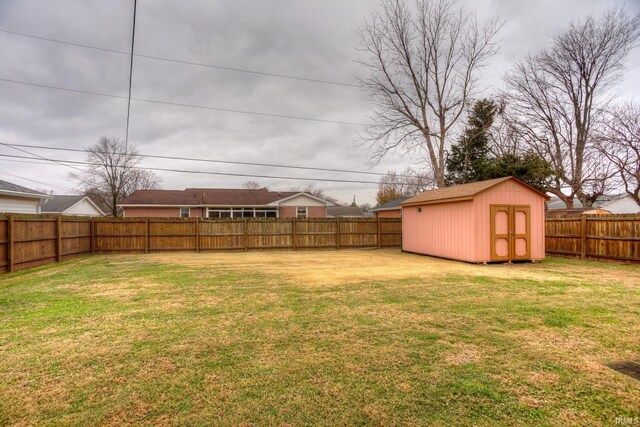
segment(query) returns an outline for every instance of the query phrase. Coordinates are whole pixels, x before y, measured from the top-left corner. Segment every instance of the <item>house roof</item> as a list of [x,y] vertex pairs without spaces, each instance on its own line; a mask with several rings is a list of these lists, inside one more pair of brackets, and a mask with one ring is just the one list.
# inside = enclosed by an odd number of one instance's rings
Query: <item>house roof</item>
[[363,211],[359,207],[355,206],[328,206],[327,209],[327,216],[332,217],[364,217],[365,215]]
[[29,196],[33,197],[44,198],[48,197],[48,195],[13,183],[1,180],[0,181],[0,193],[9,193],[16,196],[28,197]]
[[312,198],[309,194],[297,192],[284,192],[270,191],[266,189],[222,189],[200,188],[188,188],[184,190],[138,190],[122,200],[119,206],[143,206],[147,205],[178,206],[265,206],[299,194],[304,194]]
[[511,180],[515,181],[521,184],[549,200],[547,195],[513,177],[505,177],[488,180],[442,188],[427,191],[400,203],[401,206],[446,202],[448,201],[467,200],[471,199],[477,194],[504,182]]
[[63,213],[77,203],[81,201],[86,198],[96,209],[102,213],[104,213],[90,198],[84,195],[54,195],[49,198],[46,203],[41,206],[41,211],[44,213]]
[[[615,194],[613,195],[604,195],[598,196],[593,204],[591,209],[596,208],[600,208],[605,207],[612,202],[628,196],[627,194]],[[548,210],[562,210],[567,209],[566,205],[560,198],[556,197],[552,197],[547,203]],[[573,206],[574,209],[582,209],[583,206],[579,199],[575,198],[574,197]]]
[[548,217],[558,217],[578,215],[587,214],[608,214],[612,213],[604,209],[594,208],[576,208],[572,209],[555,209],[547,210],[545,215]]
[[404,202],[404,201],[409,199],[407,196],[406,198],[402,198],[396,199],[378,206],[372,209],[373,211],[392,210],[401,209],[400,203]]

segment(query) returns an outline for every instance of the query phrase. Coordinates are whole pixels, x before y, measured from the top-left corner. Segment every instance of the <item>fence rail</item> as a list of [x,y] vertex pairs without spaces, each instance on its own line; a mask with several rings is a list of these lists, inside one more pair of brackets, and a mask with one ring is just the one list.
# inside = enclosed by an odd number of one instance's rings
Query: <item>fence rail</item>
[[87,218],[36,215],[8,215],[0,218],[0,272],[15,271],[65,259],[82,254],[169,251],[209,251],[290,249],[294,250],[311,249],[332,249],[401,247],[401,219],[357,219],[353,218],[319,219],[232,219],[218,220],[199,218]]
[[578,257],[582,259],[588,259],[606,261],[619,261],[636,263],[640,262],[640,214],[638,215],[585,215],[557,218],[547,218],[545,223],[546,245],[546,253]]
[[[155,218],[87,218],[39,215],[0,215],[0,272],[15,271],[62,260],[82,254],[169,251],[239,251],[289,249],[293,250],[401,247],[402,224],[400,219],[355,219],[349,218],[327,219],[251,219]],[[546,253],[605,261],[640,262],[640,215],[623,215],[583,216],[546,219]]]

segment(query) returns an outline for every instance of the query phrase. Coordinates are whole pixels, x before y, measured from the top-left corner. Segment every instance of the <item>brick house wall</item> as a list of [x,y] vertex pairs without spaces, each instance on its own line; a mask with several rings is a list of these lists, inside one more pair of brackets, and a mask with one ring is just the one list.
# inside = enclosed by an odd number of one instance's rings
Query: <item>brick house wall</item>
[[402,217],[401,213],[401,209],[395,209],[397,210],[376,211],[375,213],[375,217],[378,218],[400,218]]
[[[180,208],[176,207],[125,207],[123,209],[125,217],[180,217]],[[195,207],[197,208],[190,208],[190,217],[202,217],[203,208]]]
[[[325,218],[327,214],[326,213],[326,206],[308,206],[307,209],[307,218]],[[280,206],[279,209],[279,218],[286,218],[297,217],[297,206]]]

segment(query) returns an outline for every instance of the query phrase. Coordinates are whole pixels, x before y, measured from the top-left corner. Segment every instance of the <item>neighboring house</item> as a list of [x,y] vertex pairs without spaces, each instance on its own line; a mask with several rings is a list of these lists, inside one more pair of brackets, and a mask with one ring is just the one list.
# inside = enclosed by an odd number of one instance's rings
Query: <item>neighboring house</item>
[[400,204],[409,198],[400,198],[395,200],[385,203],[376,207],[372,209],[376,218],[402,218],[402,208]]
[[41,212],[44,213],[80,216],[103,216],[104,212],[87,196],[81,195],[53,195],[41,206]]
[[[590,210],[594,208],[597,212],[592,213],[630,214],[640,213],[640,206],[634,201],[632,197],[627,194],[620,194],[616,195],[603,195],[598,197]],[[547,204],[547,215],[555,215],[554,211],[559,210],[566,210],[567,208],[564,202],[560,199],[554,196]],[[574,210],[584,210],[583,206],[577,198],[574,201]],[[575,214],[584,213],[590,213],[592,212],[578,212]]]
[[362,210],[362,209],[356,206],[331,206],[327,208],[327,216],[334,218],[345,218],[349,217],[352,218],[357,217],[362,218],[367,216]]
[[546,211],[546,217],[551,218],[579,215],[603,215],[612,214],[609,211],[595,208],[575,208],[571,209],[555,209]]
[[49,195],[5,181],[0,180],[0,212],[11,213],[39,214],[41,211],[41,206],[47,199]]
[[197,217],[220,218],[261,218],[290,217],[307,218],[318,217],[322,218],[327,216],[327,207],[334,204],[303,192],[284,192],[270,191],[266,189],[223,189],[190,188],[183,190],[138,190],[122,200],[118,206],[123,210],[123,217]]

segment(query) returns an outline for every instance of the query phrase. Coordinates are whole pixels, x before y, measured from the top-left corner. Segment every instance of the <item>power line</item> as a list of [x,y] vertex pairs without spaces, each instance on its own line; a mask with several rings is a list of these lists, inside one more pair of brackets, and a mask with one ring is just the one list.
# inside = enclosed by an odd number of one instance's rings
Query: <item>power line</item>
[[[132,98],[131,100],[143,102],[167,105],[191,108],[218,111],[232,113],[244,114],[280,118],[318,122],[356,126],[365,126],[365,124],[361,123],[332,120],[312,118],[308,117],[277,114],[251,111],[230,109],[173,102],[138,98]],[[0,81],[16,84],[38,87],[69,92],[87,94],[97,96],[128,100],[128,97],[68,88],[57,86],[47,85],[4,78],[0,78]]]
[[60,190],[71,192],[75,191],[65,187],[64,187],[32,179],[17,175],[2,171],[0,171],[0,174],[9,176],[13,177],[36,183]]
[[[181,64],[230,71],[279,78],[310,82],[348,87],[361,88],[363,87],[357,84],[340,82],[328,80],[311,78],[282,74],[259,71],[240,68],[209,64],[163,57],[139,54],[133,54],[133,56],[154,60]],[[131,55],[131,52],[128,52],[78,43],[71,42],[23,33],[4,29],[0,29],[0,32],[35,39],[89,49],[125,55]]]
[[[219,172],[203,171],[179,169],[135,166],[126,166],[125,168],[154,171],[196,174],[239,177],[250,178],[277,179],[286,180],[311,181],[345,183],[366,184],[373,184],[377,185],[378,181],[351,180],[324,178],[293,177],[289,176],[279,176],[235,173]],[[83,161],[77,161],[47,158],[42,156],[38,156],[40,159],[72,168],[82,170],[70,165],[97,166],[102,166],[102,164]],[[17,155],[0,154],[0,157],[5,157],[15,159],[34,159],[34,157],[29,157]]]
[[127,108],[126,125],[125,140],[125,151],[128,146],[129,128],[130,118],[131,98],[132,86],[133,64],[134,50],[135,36],[136,16],[137,4],[137,0],[134,0],[133,15],[132,35],[131,44],[130,62],[129,79],[128,93]]
[[[156,155],[141,154],[137,154],[137,157],[170,160],[192,161],[199,162],[227,164],[247,166],[254,166],[305,170],[329,172],[349,173],[354,174],[360,174],[378,176],[386,176],[386,173],[367,171],[360,171],[344,169],[339,169],[315,167],[298,166],[290,165],[235,161],[211,159]],[[18,147],[39,149],[59,151],[86,153],[87,151],[83,149],[66,148],[58,147],[23,144],[19,144],[0,142],[0,145],[12,147]],[[398,177],[410,177],[407,175],[395,175]],[[112,154],[125,154],[120,152],[115,152]]]

